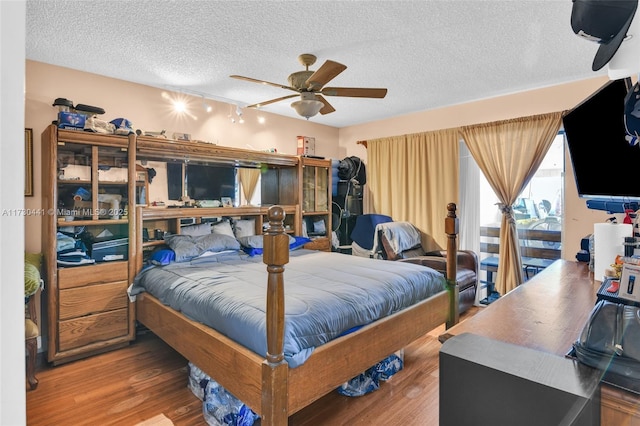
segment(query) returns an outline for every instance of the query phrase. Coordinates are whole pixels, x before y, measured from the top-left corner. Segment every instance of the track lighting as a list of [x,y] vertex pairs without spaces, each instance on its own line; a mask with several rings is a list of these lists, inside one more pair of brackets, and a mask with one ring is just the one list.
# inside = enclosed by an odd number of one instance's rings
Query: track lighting
[[203,107],[206,112],[208,113],[212,112],[212,108],[211,105],[206,102],[206,100],[203,95],[202,97],[203,103]]
[[235,113],[233,110],[233,105],[230,105],[230,112],[228,116],[228,117],[233,125],[237,122],[240,124],[244,124],[244,119],[242,116],[243,113],[240,107],[241,106],[236,105]]
[[244,120],[242,116],[243,113],[240,107],[241,106],[236,106],[236,114],[238,117],[238,122],[241,124],[245,123],[244,122]]

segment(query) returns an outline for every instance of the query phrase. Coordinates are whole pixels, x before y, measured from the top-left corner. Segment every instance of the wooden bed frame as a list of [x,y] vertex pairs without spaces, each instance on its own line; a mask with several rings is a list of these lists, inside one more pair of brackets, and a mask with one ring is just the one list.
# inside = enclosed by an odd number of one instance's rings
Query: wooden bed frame
[[[288,368],[283,352],[284,316],[284,291],[283,272],[289,260],[288,237],[282,224],[286,212],[279,206],[271,206],[268,211],[269,229],[265,235],[263,260],[267,271],[267,354],[266,359],[203,324],[193,321],[146,293],[136,295],[136,314],[139,321],[247,405],[260,416],[262,426],[286,425],[288,417],[396,351],[443,323],[448,327],[458,322],[458,295],[456,283],[448,280],[448,289],[410,307],[316,348],[308,360],[296,368]],[[447,254],[447,277],[455,277],[458,224],[455,204],[450,203],[445,221],[445,231],[448,235]],[[142,234],[144,215],[152,210],[139,208],[136,242],[136,264],[139,271],[142,265]],[[167,209],[162,214],[163,218],[180,219],[200,215],[197,209]]]

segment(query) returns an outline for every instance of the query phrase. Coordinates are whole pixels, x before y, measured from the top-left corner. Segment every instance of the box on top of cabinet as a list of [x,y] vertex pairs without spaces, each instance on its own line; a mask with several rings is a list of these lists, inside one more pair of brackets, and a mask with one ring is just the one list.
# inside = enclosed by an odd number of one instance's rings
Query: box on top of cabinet
[[315,137],[297,136],[297,155],[315,155]]
[[86,116],[81,114],[69,112],[58,112],[58,128],[65,129],[84,129],[85,124]]

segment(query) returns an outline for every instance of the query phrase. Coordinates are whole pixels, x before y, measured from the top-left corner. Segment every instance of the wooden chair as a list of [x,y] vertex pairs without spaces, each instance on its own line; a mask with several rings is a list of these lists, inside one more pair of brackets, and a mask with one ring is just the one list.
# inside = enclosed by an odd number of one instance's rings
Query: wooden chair
[[38,385],[38,380],[35,376],[36,362],[37,358],[38,338],[40,334],[37,316],[36,304],[37,294],[41,293],[38,289],[37,293],[28,297],[25,308],[25,342],[27,355],[26,370],[26,374],[31,390],[35,390]]
[[25,291],[25,343],[27,356],[26,369],[26,374],[31,390],[37,389],[38,381],[35,375],[36,363],[37,359],[38,339],[40,332],[36,303],[40,300],[39,296],[43,288],[44,284],[40,274],[41,258],[40,254],[31,254],[27,253],[25,256],[24,279]]

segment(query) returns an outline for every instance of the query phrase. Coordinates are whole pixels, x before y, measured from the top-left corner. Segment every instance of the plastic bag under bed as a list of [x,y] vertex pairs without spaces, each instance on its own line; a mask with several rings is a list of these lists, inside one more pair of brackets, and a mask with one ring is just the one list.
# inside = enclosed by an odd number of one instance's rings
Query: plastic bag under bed
[[194,395],[203,401],[203,415],[205,420],[209,426],[251,426],[260,417],[248,407],[211,378],[198,367],[189,361],[188,367],[189,369],[189,375],[188,386]]
[[247,406],[227,391],[211,378],[206,386],[203,407],[203,415],[205,420],[209,426],[221,426],[225,425],[234,426],[251,426],[260,417]]
[[[203,400],[203,415],[208,426],[252,426],[259,417],[258,415],[195,365],[189,362],[189,375],[188,386],[197,398]],[[386,381],[403,368],[404,358],[404,351],[400,350],[338,387],[336,392],[346,396],[353,397],[365,395],[378,389],[381,381]]]
[[401,350],[381,361],[364,372],[346,382],[337,388],[337,392],[345,396],[353,397],[365,395],[378,389],[381,381],[389,380],[393,375],[403,369],[404,355],[404,351]]

